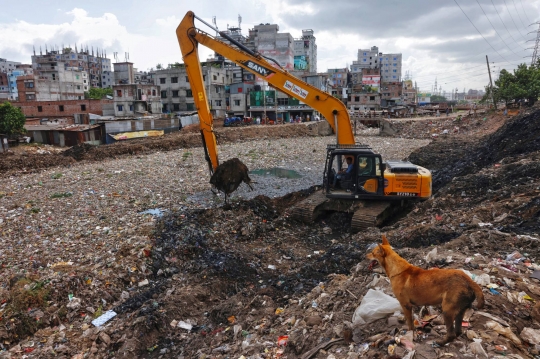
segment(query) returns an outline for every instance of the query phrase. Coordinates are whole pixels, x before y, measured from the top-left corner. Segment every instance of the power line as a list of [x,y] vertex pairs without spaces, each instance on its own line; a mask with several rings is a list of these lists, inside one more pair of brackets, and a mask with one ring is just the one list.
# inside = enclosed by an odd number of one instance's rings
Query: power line
[[513,4],[517,14],[518,14],[518,17],[520,21],[525,28],[527,28],[527,25],[524,24],[522,20],[516,5],[515,2],[515,0],[511,0],[513,1]]
[[489,18],[484,10],[480,4],[478,0],[476,0],[477,3],[481,9],[485,16],[488,21],[492,27],[495,31],[496,33],[503,42],[510,50],[513,53],[517,56],[521,56],[517,54],[516,54],[504,40],[495,28],[491,22]]
[[493,6],[499,18],[503,24],[505,28],[511,37],[514,41],[515,43],[519,44],[517,40],[513,37],[511,33],[508,29],[506,25],[502,19],[502,18],[499,13],[496,7],[493,2],[493,0],[491,0]]
[[510,63],[505,57],[501,55],[481,33],[468,16],[461,7],[457,1],[458,0],[454,0],[455,2],[463,13],[467,18],[480,35],[497,54],[503,59],[507,62]]
[[517,25],[514,20],[512,14],[511,16],[511,12],[510,12],[506,3],[506,0],[504,0],[504,3],[507,10],[516,28],[516,29],[520,35],[521,36],[525,39],[526,42],[527,40],[522,34],[519,30],[519,27],[518,29]]
[[522,9],[529,23],[533,23],[533,21],[531,21],[528,17],[528,16],[524,8],[522,0],[520,0]]

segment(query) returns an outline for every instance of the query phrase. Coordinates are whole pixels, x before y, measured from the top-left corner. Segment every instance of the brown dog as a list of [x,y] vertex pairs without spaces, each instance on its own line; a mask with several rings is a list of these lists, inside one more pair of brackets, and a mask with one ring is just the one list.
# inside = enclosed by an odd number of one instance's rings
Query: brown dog
[[452,341],[462,333],[462,323],[464,312],[470,308],[476,297],[478,309],[484,306],[484,297],[481,289],[467,274],[460,270],[450,269],[438,269],[426,270],[412,265],[398,255],[391,247],[385,235],[382,235],[382,245],[379,245],[366,257],[378,261],[385,271],[390,280],[393,292],[400,303],[406,319],[409,330],[414,330],[412,311],[412,306],[441,305],[444,319],[447,330],[447,335],[445,339],[435,342],[442,346]]

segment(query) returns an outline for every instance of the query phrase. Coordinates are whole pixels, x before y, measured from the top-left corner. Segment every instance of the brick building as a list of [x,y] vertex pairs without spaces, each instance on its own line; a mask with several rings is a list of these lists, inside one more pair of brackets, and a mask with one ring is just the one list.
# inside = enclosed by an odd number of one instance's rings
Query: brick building
[[32,101],[12,102],[12,105],[20,108],[26,117],[47,118],[61,118],[72,117],[76,114],[81,113],[90,113],[100,115],[108,115],[113,103],[113,100],[104,100],[85,99],[81,100],[46,101]]
[[351,95],[348,103],[348,107],[350,110],[363,112],[368,111],[376,111],[380,110],[381,94],[377,92],[370,93],[360,93]]
[[386,100],[396,100],[396,101],[400,99],[402,95],[402,83],[400,82],[389,82],[387,83],[383,83],[381,86],[380,91],[381,95],[381,99]]

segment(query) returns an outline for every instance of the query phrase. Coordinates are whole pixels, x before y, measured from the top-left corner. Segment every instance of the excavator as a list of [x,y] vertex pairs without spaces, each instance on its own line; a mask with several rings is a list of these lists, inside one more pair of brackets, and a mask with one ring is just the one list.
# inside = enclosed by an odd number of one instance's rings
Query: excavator
[[[351,224],[351,232],[357,232],[367,227],[379,226],[408,201],[413,200],[425,200],[431,197],[432,189],[432,178],[429,170],[406,161],[383,161],[382,157],[366,145],[356,144],[348,111],[344,103],[330,94],[306,83],[286,71],[274,60],[248,48],[225,33],[212,26],[189,11],[182,20],[176,30],[177,36],[199,117],[205,157],[209,165],[212,184],[219,183],[226,195],[237,189],[242,181],[249,184],[250,180],[244,163],[235,167],[239,173],[232,174],[222,168],[228,163],[241,161],[235,158],[219,165],[216,140],[213,129],[213,120],[208,104],[198,52],[199,44],[207,47],[258,77],[262,78],[273,87],[290,96],[298,99],[318,111],[331,126],[336,136],[336,143],[327,145],[325,168],[323,174],[322,188],[306,198],[290,210],[292,216],[306,223],[311,223],[320,215],[326,211],[339,211],[353,213]],[[196,19],[209,27],[230,43],[222,41],[195,27]]]

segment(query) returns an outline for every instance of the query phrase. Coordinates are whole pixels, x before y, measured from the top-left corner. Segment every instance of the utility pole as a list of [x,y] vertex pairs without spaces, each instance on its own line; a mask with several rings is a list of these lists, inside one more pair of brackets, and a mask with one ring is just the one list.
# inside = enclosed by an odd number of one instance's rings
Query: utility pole
[[490,68],[489,66],[488,55],[486,55],[486,59],[487,67],[488,72],[490,81],[490,87],[494,109],[497,110],[497,106],[496,105],[494,96],[492,80]]

